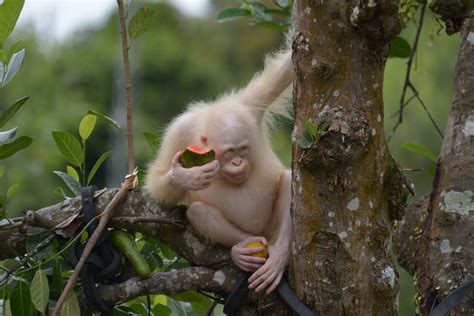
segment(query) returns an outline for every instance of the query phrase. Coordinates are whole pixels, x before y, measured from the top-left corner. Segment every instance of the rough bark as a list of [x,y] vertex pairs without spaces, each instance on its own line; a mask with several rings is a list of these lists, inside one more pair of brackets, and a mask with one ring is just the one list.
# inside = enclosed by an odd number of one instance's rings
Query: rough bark
[[[464,18],[462,24],[461,45],[455,72],[453,101],[438,162],[433,188],[428,204],[427,212],[419,247],[416,254],[416,276],[421,302],[421,307],[423,314],[427,315],[431,309],[439,303],[448,293],[473,276],[474,268],[474,236],[472,228],[474,224],[474,91],[474,18],[472,14],[469,18]],[[474,302],[472,298],[465,301],[453,311],[453,315],[472,315],[474,311]],[[449,15],[453,10],[444,12],[443,18],[447,19],[455,17]],[[437,3],[447,3],[438,0]]]
[[322,315],[397,315],[396,299],[399,287],[392,257],[392,222],[402,217],[409,186],[403,174],[388,152],[383,133],[383,101],[382,96],[383,76],[389,41],[400,31],[400,25],[397,17],[398,1],[321,1],[299,0],[295,6],[296,39],[293,46],[295,67],[297,75],[295,86],[295,119],[304,118],[321,125],[328,122],[330,130],[308,149],[300,149],[297,144],[304,130],[303,126],[297,123],[293,133],[293,196],[292,213],[294,224],[292,275],[297,294]]

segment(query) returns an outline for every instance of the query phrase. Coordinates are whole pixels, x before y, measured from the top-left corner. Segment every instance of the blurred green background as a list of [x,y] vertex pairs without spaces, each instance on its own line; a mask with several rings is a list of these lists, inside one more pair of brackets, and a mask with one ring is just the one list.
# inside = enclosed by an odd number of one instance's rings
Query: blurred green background
[[[51,130],[65,130],[77,135],[77,125],[90,108],[112,117],[124,125],[124,99],[120,43],[117,16],[113,13],[102,25],[82,28],[61,41],[50,39],[31,25],[18,28],[12,40],[23,38],[26,54],[24,65],[14,80],[4,89],[0,90],[0,109],[22,96],[29,95],[30,99],[22,110],[6,128],[19,126],[19,135],[28,135],[34,138],[33,144],[25,150],[2,162],[5,166],[5,174],[0,184],[0,192],[4,194],[10,184],[18,183],[20,187],[10,206],[10,216],[19,215],[21,211],[43,207],[62,200],[62,196],[52,192],[63,183],[52,171],[57,170],[65,171],[66,164],[53,141]],[[161,132],[168,122],[191,101],[212,99],[230,89],[241,86],[261,67],[264,54],[277,48],[281,42],[281,35],[274,31],[249,26],[247,22],[218,23],[215,18],[219,9],[235,3],[227,1],[212,1],[207,14],[202,16],[188,16],[166,3],[156,4],[153,24],[147,33],[134,42],[131,49],[135,119],[134,123],[137,163],[143,169],[154,154],[141,133],[145,131]],[[412,79],[422,98],[443,131],[451,103],[453,76],[460,36],[435,35],[438,25],[430,14],[426,21],[420,42]],[[420,155],[401,148],[404,143],[422,144],[437,154],[442,141],[419,104],[414,100],[405,110],[404,121],[389,144],[393,157],[405,168],[430,168],[432,162]],[[99,171],[94,182],[98,186],[117,187],[126,171],[126,138],[100,120],[87,149],[87,160],[90,167],[104,150],[111,148],[113,153],[106,166]],[[386,65],[384,91],[386,136],[390,133],[398,118],[390,118],[398,109],[406,67],[406,60],[390,59]],[[291,124],[287,123],[275,134],[273,145],[286,164],[290,163],[290,140]],[[402,274],[403,287],[400,298],[401,306],[400,315],[413,315],[411,280]],[[406,173],[415,184],[418,196],[428,193],[431,187],[432,176],[426,171]],[[409,42],[413,41],[415,28],[412,23],[401,33]]]

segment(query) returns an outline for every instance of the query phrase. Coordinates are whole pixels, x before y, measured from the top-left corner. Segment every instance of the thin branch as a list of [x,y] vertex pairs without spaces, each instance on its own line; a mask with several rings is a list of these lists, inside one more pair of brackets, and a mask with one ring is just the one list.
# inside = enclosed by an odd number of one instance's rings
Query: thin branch
[[417,99],[428,116],[433,125],[443,140],[444,136],[441,130],[435,121],[431,114],[428,110],[426,106],[422,100],[419,96],[419,94],[415,87],[410,83],[410,88],[413,92],[416,95],[414,95]]
[[121,37],[122,43],[122,48],[124,68],[124,72],[125,90],[127,101],[127,129],[128,151],[128,173],[132,174],[135,168],[134,143],[133,139],[132,110],[132,93],[129,57],[128,51],[129,47],[127,35],[126,22],[126,17],[123,2],[123,0],[117,0],[119,10],[120,30]]
[[68,294],[72,289],[79,276],[81,270],[93,248],[99,239],[102,233],[106,227],[115,210],[116,206],[124,200],[129,190],[136,186],[137,176],[136,178],[136,172],[127,176],[122,184],[121,188],[107,206],[102,215],[98,225],[91,237],[90,237],[80,258],[58,301],[53,311],[52,316],[56,316],[59,315],[60,310],[66,299]]
[[177,270],[166,272],[158,272],[152,273],[147,279],[132,278],[122,283],[111,285],[105,285],[98,288],[98,295],[111,305],[120,302],[128,301],[136,297],[151,294],[166,294],[168,295],[182,293],[184,289],[187,290],[205,291],[222,295],[229,293],[233,289],[233,284],[239,273],[237,268],[230,266],[224,269],[217,270],[205,267],[189,267]]
[[[387,139],[387,143],[391,140],[394,134],[403,121],[403,111],[406,106],[415,98],[418,100],[425,111],[438,132],[443,139],[443,134],[427,109],[424,103],[419,96],[418,91],[414,87],[410,79],[411,71],[414,59],[415,58],[423,24],[427,5],[426,1],[421,2],[421,9],[419,22],[416,33],[411,52],[409,58],[407,62],[407,69],[401,97],[400,102],[400,108],[397,113],[399,118],[392,131]],[[409,87],[415,95],[411,97],[405,102],[406,94]]]
[[113,223],[124,223],[132,225],[138,223],[155,223],[168,224],[177,226],[181,228],[184,228],[184,224],[180,221],[166,218],[156,217],[149,217],[143,216],[141,217],[115,217],[111,219],[112,224]]

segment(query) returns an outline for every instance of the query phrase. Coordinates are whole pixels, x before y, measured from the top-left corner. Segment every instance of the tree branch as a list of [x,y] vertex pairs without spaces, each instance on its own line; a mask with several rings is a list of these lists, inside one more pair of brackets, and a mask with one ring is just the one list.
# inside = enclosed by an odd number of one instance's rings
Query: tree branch
[[[131,232],[141,232],[159,240],[174,250],[192,264],[214,267],[222,266],[230,262],[228,250],[216,245],[212,245],[199,236],[189,223],[185,215],[186,206],[174,206],[155,203],[141,190],[136,189],[129,192],[124,202],[116,207],[115,216],[110,223],[111,227],[123,228]],[[12,258],[25,253],[26,233],[16,228],[8,230],[0,230],[0,252],[0,260]],[[35,211],[35,213],[50,221],[56,225],[77,214],[82,208],[80,198],[74,198]],[[104,189],[95,195],[96,214],[101,214],[107,205],[119,189]],[[159,220],[151,222],[139,220],[143,218],[155,218]],[[125,217],[130,218],[137,218],[137,220],[121,220]],[[179,227],[169,222],[182,223]]]
[[103,286],[99,288],[98,293],[108,304],[115,304],[119,302],[127,301],[139,296],[150,294],[164,294],[168,295],[181,293],[185,291],[194,290],[201,290],[218,294],[223,295],[230,292],[236,279],[239,274],[237,268],[229,267],[220,270],[203,267],[190,267],[168,272],[153,273],[149,278],[143,279],[136,277],[119,284]]

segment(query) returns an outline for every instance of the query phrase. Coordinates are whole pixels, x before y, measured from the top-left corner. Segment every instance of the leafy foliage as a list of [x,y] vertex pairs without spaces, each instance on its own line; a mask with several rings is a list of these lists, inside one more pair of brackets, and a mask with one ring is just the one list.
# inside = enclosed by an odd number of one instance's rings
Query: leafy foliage
[[128,32],[131,39],[135,39],[142,35],[150,26],[151,24],[154,12],[152,8],[146,7],[142,8],[132,17],[128,26]]
[[318,143],[320,139],[327,131],[329,127],[329,124],[324,124],[319,127],[312,122],[301,118],[300,121],[304,128],[304,131],[298,143],[298,146],[303,149],[307,149],[314,145]]
[[24,4],[24,0],[4,0],[0,7],[0,46],[2,46],[6,38],[10,35],[14,28],[18,19]]
[[243,0],[242,5],[238,8],[227,8],[219,12],[216,19],[220,22],[230,21],[242,18],[248,18],[250,23],[250,24],[274,30],[283,34],[290,25],[290,19],[293,1],[289,0],[273,0],[275,7],[269,7],[263,3],[258,1],[253,1]]

